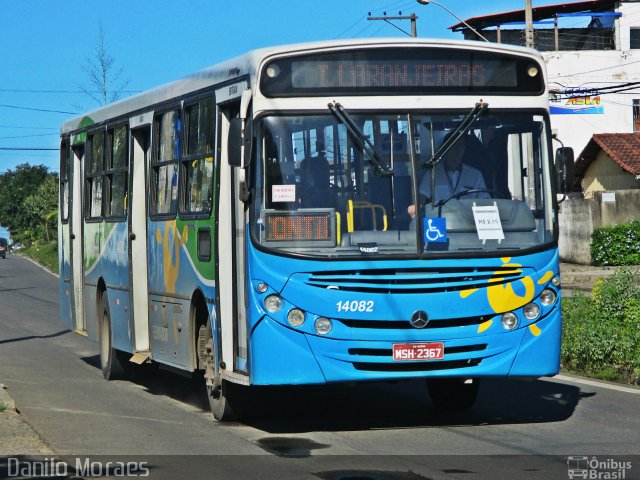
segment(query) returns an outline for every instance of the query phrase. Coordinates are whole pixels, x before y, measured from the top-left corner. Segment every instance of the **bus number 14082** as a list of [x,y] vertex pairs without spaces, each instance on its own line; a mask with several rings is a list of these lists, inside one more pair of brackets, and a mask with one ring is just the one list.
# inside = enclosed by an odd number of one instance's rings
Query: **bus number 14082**
[[338,312],[374,312],[374,301],[356,300],[348,301],[350,300],[338,301],[336,305]]

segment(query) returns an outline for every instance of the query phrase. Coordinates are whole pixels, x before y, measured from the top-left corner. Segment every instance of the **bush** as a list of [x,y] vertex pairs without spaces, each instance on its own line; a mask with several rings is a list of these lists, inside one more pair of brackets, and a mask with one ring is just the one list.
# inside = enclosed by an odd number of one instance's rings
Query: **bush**
[[562,309],[564,321],[562,353],[562,364],[567,369],[607,379],[640,385],[640,271],[624,268],[605,280],[598,281],[590,297],[580,296],[563,299]]
[[594,229],[591,242],[591,256],[593,264],[598,266],[613,265],[625,266],[634,265],[640,265],[640,219],[636,219],[628,223]]

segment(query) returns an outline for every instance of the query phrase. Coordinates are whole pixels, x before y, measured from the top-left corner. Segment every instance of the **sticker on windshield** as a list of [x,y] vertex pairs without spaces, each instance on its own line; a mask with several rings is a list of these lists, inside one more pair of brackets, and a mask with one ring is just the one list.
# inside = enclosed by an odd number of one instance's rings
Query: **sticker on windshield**
[[369,255],[378,254],[379,252],[378,246],[377,243],[373,242],[371,243],[358,243],[358,245],[360,252],[364,255]]
[[272,185],[272,202],[296,202],[296,184],[292,185]]
[[499,211],[497,204],[494,201],[494,205],[484,206],[478,206],[474,203],[472,209],[479,239],[483,241],[483,244],[487,240],[498,240],[499,243],[505,238],[500,218]]
[[448,242],[446,227],[446,218],[436,217],[431,218],[425,217],[423,222],[424,236],[424,243],[444,243]]

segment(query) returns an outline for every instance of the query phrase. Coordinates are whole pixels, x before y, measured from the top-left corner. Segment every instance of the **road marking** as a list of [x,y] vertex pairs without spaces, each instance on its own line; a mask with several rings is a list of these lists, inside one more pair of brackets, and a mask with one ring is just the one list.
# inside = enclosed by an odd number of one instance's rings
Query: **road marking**
[[552,378],[565,382],[582,384],[612,390],[639,395],[640,395],[640,389],[629,387],[621,386],[603,382],[598,381],[579,378],[571,377],[563,375],[557,375]]

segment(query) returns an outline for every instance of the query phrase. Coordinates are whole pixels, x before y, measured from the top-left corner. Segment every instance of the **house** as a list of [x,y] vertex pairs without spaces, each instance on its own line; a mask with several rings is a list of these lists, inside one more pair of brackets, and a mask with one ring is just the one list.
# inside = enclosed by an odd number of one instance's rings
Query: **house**
[[610,133],[608,134],[595,134],[578,157],[575,166],[575,180],[574,188],[583,192],[584,198],[593,198],[595,192],[610,192],[620,190],[631,190],[640,189],[640,133]]
[[[550,95],[551,126],[565,146],[572,147],[576,154],[583,150],[594,134],[640,132],[640,0],[590,0],[532,7],[534,48],[539,50],[546,62]],[[477,36],[467,25],[471,26],[492,42],[525,45],[525,10],[514,10],[470,18],[449,28],[462,33],[466,39],[478,40]]]

